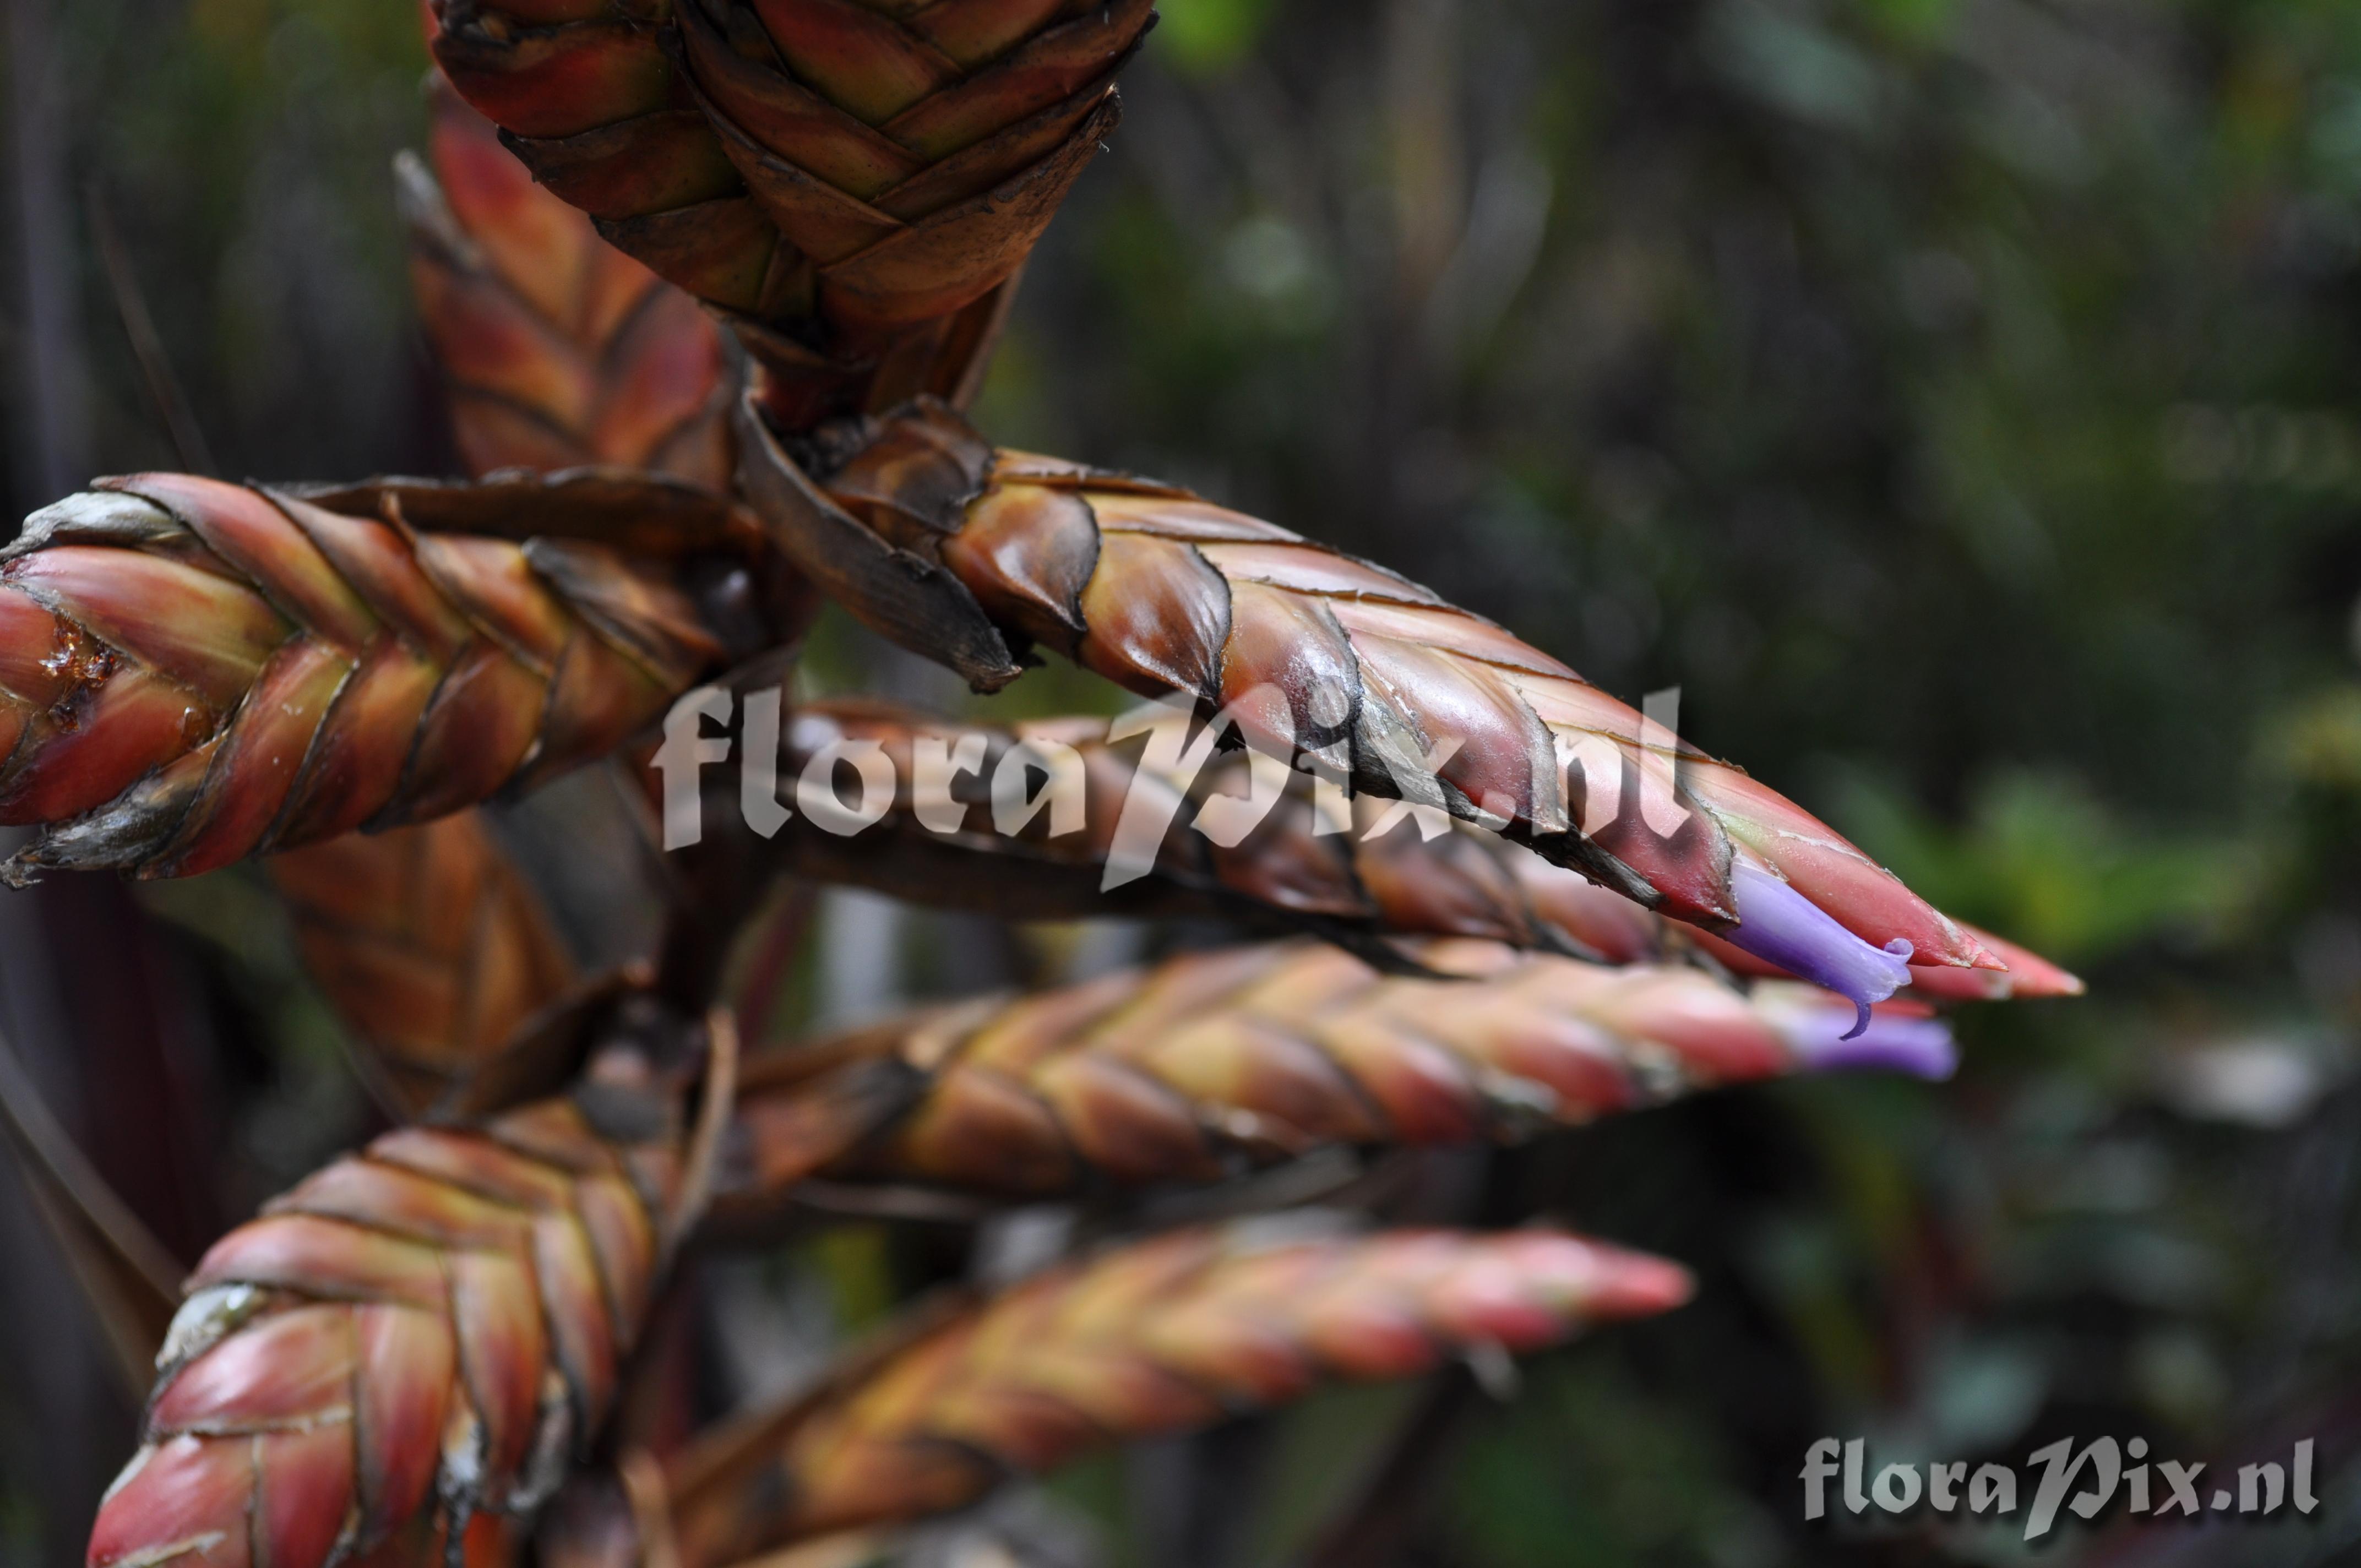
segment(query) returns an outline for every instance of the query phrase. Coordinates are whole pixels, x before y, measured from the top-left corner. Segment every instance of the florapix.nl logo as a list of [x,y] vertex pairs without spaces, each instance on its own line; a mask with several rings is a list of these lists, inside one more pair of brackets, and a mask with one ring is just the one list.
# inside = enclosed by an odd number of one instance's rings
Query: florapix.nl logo
[[[1109,722],[1105,743],[1141,742],[1132,784],[1123,793],[1102,883],[1110,890],[1148,874],[1181,809],[1193,807],[1186,827],[1224,849],[1236,848],[1276,809],[1298,774],[1307,775],[1316,836],[1356,832],[1375,839],[1410,822],[1430,841],[1447,829],[1451,817],[1498,831],[1518,818],[1565,815],[1567,827],[1588,834],[1603,824],[1632,818],[1668,840],[1691,817],[1677,785],[1677,686],[1649,695],[1630,736],[1560,729],[1520,795],[1484,789],[1472,801],[1448,776],[1466,742],[1449,733],[1411,735],[1360,722],[1345,693],[1323,687],[1307,695],[1302,714],[1277,687],[1256,687],[1199,723],[1196,707],[1180,696],[1148,702]],[[806,751],[793,778],[783,777],[785,693],[775,685],[743,694],[711,685],[688,692],[669,710],[652,765],[661,776],[662,842],[670,850],[701,843],[711,799],[707,772],[736,764],[736,812],[753,833],[769,839],[800,814],[818,831],[849,838],[878,826],[899,806],[924,830],[942,835],[983,830],[1012,838],[1032,829],[1056,839],[1084,830],[1093,802],[1080,752],[1061,739],[1028,733],[994,753],[983,732],[914,727],[901,761],[873,737],[837,734]],[[1191,794],[1215,757],[1244,752],[1246,793]],[[1386,803],[1374,819],[1356,823],[1353,805],[1355,779],[1381,781],[1374,793]]]
[[2147,1439],[2103,1436],[2085,1442],[2064,1437],[2029,1453],[2023,1468],[1994,1463],[1887,1463],[1872,1469],[1865,1440],[1823,1437],[1811,1445],[1801,1471],[1806,1520],[1831,1519],[1837,1507],[1855,1519],[1903,1518],[1927,1511],[1942,1518],[1995,1523],[2023,1515],[2023,1540],[2031,1543],[2059,1529],[2061,1510],[2089,1523],[2119,1501],[2125,1514],[2146,1521],[2227,1518],[2254,1520],[2312,1515],[2319,1505],[2314,1491],[2315,1439],[2296,1441],[2286,1460],[2258,1460],[2213,1476],[2207,1463],[2153,1457]]

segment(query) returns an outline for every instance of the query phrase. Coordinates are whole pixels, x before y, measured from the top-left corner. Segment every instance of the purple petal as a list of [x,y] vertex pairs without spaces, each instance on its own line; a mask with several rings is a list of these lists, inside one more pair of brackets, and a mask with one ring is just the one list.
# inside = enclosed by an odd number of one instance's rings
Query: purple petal
[[1912,944],[1901,938],[1882,950],[1861,939],[1770,872],[1741,857],[1732,867],[1732,886],[1741,925],[1719,934],[1740,948],[1853,1002],[1859,1013],[1853,1029],[1843,1038],[1856,1038],[1870,1025],[1870,1004],[1885,999],[1908,981]]
[[1842,1015],[1828,1008],[1824,1014],[1825,1030],[1815,1030],[1808,1025],[1791,1031],[1790,1042],[1806,1068],[1815,1070],[1870,1069],[1898,1072],[1932,1080],[1947,1080],[1957,1069],[1957,1052],[1950,1027],[1938,1018],[1872,1014],[1865,1027],[1857,1024],[1850,1035],[1837,1032]]

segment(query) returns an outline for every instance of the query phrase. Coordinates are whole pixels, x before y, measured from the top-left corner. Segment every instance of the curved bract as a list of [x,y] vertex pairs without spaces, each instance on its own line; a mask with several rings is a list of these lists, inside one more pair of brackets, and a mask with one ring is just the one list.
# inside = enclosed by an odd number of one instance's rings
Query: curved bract
[[434,0],[435,54],[459,92],[509,132],[509,144],[543,183],[591,215],[607,239],[675,284],[739,318],[741,334],[770,372],[764,396],[787,428],[928,390],[957,399],[970,389],[1005,301],[998,298],[1117,116],[1111,78],[1154,19],[1149,0]]
[[861,1525],[909,1520],[968,1506],[1013,1475],[1038,1474],[1113,1442],[1182,1431],[1301,1398],[1323,1382],[1412,1377],[1467,1351],[1529,1353],[1565,1341],[1592,1324],[1649,1317],[1681,1306],[1692,1289],[1686,1271],[1661,1260],[1550,1230],[1491,1235],[1422,1231],[1297,1239],[1238,1229],[1181,1231],[1058,1267],[949,1320],[791,1412],[770,1431],[755,1420],[712,1453],[691,1452],[664,1469],[678,1488],[661,1509],[650,1509],[642,1481],[639,1525],[665,1532],[653,1543],[593,1493],[544,1537],[544,1560],[562,1568],[622,1568],[637,1563],[713,1568],[785,1543]]
[[1479,822],[1653,908],[1751,946],[1750,918],[1780,934],[1779,961],[1866,1004],[1906,980],[1906,962],[1997,968],[1997,959],[1836,832],[1739,771],[1686,747],[1542,652],[1404,578],[1170,487],[1020,453],[995,452],[942,404],[919,401],[888,418],[831,427],[791,450],[749,411],[739,422],[745,488],[797,564],[875,629],[993,688],[1016,677],[1016,648],[1042,643],[1133,691],[1227,717],[1245,743],[1379,796],[1413,800]]
[[642,1326],[682,1194],[686,1134],[678,1106],[625,1052],[573,1095],[524,1108],[476,1131],[405,1129],[323,1169],[214,1245],[200,1264],[163,1354],[138,1452],[106,1496],[88,1549],[90,1568],[126,1568],[184,1561],[219,1568],[315,1568],[382,1551],[386,1563],[442,1562],[458,1538],[531,1514],[584,1453],[613,1400],[620,1365]]
[[[1721,1085],[1825,1068],[1871,1066],[1944,1077],[1953,1063],[1949,1030],[1916,1008],[1881,1012],[1860,1039],[1841,1041],[1854,1016],[1843,1000],[1799,983],[1767,982],[1744,994],[1686,965],[1608,967],[1460,939],[1420,945],[1419,957],[1455,979],[1387,977],[1334,947],[1285,943],[1195,955],[1016,1000],[947,1007],[778,1055],[751,1069],[738,1113],[744,1181],[719,1202],[722,1219],[742,1218],[777,1204],[807,1173],[1016,1197],[1041,1197],[1100,1187],[1213,1181],[1324,1147],[1508,1141]],[[848,1136],[845,1116],[875,1118]]]
[[670,492],[663,480],[585,474],[581,488],[640,527],[670,511],[702,521],[652,554],[630,528],[518,537],[426,531],[402,502],[505,519],[502,496],[515,499],[515,521],[566,521],[567,477],[460,488],[391,484],[301,497],[179,474],[115,478],[35,514],[0,564],[0,820],[46,828],[8,864],[8,875],[40,867],[115,867],[147,876],[194,874],[255,853],[434,817],[605,754],[697,681],[779,635],[774,567],[719,501]]

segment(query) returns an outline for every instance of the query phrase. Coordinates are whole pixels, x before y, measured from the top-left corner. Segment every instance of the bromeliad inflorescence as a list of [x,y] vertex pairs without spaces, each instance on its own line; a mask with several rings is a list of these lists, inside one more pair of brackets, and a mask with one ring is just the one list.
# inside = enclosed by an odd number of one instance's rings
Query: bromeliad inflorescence
[[[430,156],[400,166],[419,299],[474,480],[276,488],[158,473],[108,480],[37,514],[0,561],[0,819],[37,828],[5,874],[90,868],[176,877],[263,855],[395,1130],[300,1184],[207,1254],[160,1354],[141,1447],[100,1511],[92,1568],[317,1568],[353,1562],[727,1564],[834,1530],[890,1530],[1107,1441],[1188,1429],[1294,1398],[1323,1377],[1398,1377],[1678,1306],[1691,1287],[1675,1266],[1554,1233],[1306,1234],[1260,1223],[1168,1227],[1155,1198],[1248,1209],[1289,1199],[1268,1179],[1360,1152],[1511,1141],[1730,1082],[1857,1065],[1943,1077],[1953,1058],[1940,1003],[2077,991],[2072,976],[1946,917],[1798,806],[1647,722],[1545,653],[1400,576],[1170,485],[992,444],[963,418],[1031,247],[1119,117],[1115,75],[1155,22],[1148,0],[434,0]],[[856,744],[888,760],[891,785],[862,834],[742,813],[719,774],[705,842],[665,858],[665,933],[649,961],[585,975],[481,808],[598,758],[647,762],[665,712],[698,688],[773,692],[824,596],[888,639],[995,691],[1045,649],[1227,739],[1185,769],[1087,718],[999,729],[856,702],[800,707],[761,740],[763,780],[794,776]],[[683,1378],[681,1357],[633,1356],[666,1286],[708,1247],[906,1202],[972,1221],[1009,1200],[1086,1200],[1093,1223],[1048,1269],[999,1293],[919,1305],[796,1398],[666,1450],[630,1411],[629,1379]],[[1227,923],[1256,941],[1016,998],[985,998],[739,1057],[723,985],[729,954],[783,884],[842,883],[1019,920],[1120,914]],[[1082,822],[994,828],[981,784],[994,758],[1037,743],[1071,759]],[[1205,838],[1180,823],[1280,777],[1248,829]],[[958,754],[972,783],[921,795],[922,760]],[[1330,1182],[1331,1222],[1360,1200]]]

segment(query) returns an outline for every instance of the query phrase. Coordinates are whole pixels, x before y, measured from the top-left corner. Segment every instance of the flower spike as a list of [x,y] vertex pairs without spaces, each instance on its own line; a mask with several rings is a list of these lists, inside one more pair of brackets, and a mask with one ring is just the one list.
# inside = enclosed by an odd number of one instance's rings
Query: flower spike
[[427,337],[449,385],[457,444],[469,470],[478,476],[514,466],[543,472],[605,463],[664,473],[711,490],[727,490],[734,463],[726,421],[736,381],[723,332],[691,299],[600,240],[587,217],[539,187],[499,141],[490,124],[439,80],[433,88],[427,159],[405,152],[397,160],[398,199],[410,233],[412,281]]
[[1857,1039],[1850,1003],[1798,982],[1765,982],[1744,995],[1690,966],[1605,967],[1463,940],[1422,945],[1421,957],[1454,980],[1384,977],[1343,951],[1314,944],[1277,944],[1195,955],[1016,1000],[943,1007],[774,1056],[751,1066],[739,1113],[741,1180],[716,1207],[720,1221],[744,1223],[778,1205],[808,1172],[840,1180],[932,1185],[955,1191],[1037,1199],[1093,1189],[1213,1181],[1328,1146],[1506,1142],[1715,1087],[1800,1071],[1869,1066],[1940,1079],[1953,1067],[1949,1030],[1920,1008],[1883,1007]]
[[461,94],[505,129],[507,144],[546,187],[591,215],[609,242],[728,315],[766,373],[761,391],[776,422],[791,430],[928,390],[961,402],[972,392],[1016,278],[1036,240],[1119,116],[1112,77],[1153,24],[1151,0],[431,0],[434,51]]
[[[1242,840],[1222,845],[1197,828],[1210,801],[1256,799],[1252,761],[1241,753],[1212,754],[1193,779],[1144,766],[1138,741],[1109,742],[1107,721],[1081,716],[1003,727],[947,719],[867,699],[841,699],[798,706],[783,725],[774,788],[785,796],[820,760],[874,745],[891,762],[896,792],[884,818],[852,838],[831,833],[799,813],[788,818],[771,845],[790,871],[810,880],[861,886],[931,906],[956,906],[1019,920],[1080,919],[1107,914],[1226,919],[1251,927],[1291,926],[1334,940],[1381,968],[1405,965],[1387,938],[1466,937],[1613,963],[1672,959],[1697,951],[1746,977],[1785,978],[1795,973],[1694,927],[1668,921],[1480,826],[1433,811],[1405,818],[1392,803],[1369,796],[1323,806],[1310,773],[1290,771],[1283,791]],[[2081,982],[2025,949],[1962,927],[1988,949],[2007,954],[2007,972],[1914,963],[1907,971],[1915,993],[1948,1002],[2072,994]],[[1054,834],[1047,813],[1009,835],[995,828],[991,782],[1029,757],[1070,752],[1077,760],[1083,808],[1079,830]],[[708,831],[741,831],[740,782],[719,772],[710,777],[702,822]],[[1162,826],[1159,838],[1115,880],[1117,837],[1132,810]],[[920,752],[973,759],[949,783],[934,782],[921,811]],[[1840,932],[1823,946],[1844,953],[1862,945]],[[1795,900],[1774,879],[1766,894]]]
[[1400,1379],[1431,1371],[1455,1354],[1529,1354],[1565,1341],[1590,1326],[1657,1315],[1683,1305],[1693,1288],[1687,1273],[1671,1263],[1551,1230],[1488,1235],[1428,1230],[1301,1238],[1245,1226],[1178,1232],[1057,1267],[940,1323],[766,1420],[756,1416],[665,1465],[626,1461],[631,1486],[583,1484],[559,1507],[540,1547],[551,1568],[713,1568],[835,1530],[917,1519],[975,1503],[1008,1476],[1038,1474],[1115,1442],[1180,1432],[1300,1398],[1323,1381]]
[[[0,820],[45,828],[0,873],[18,878],[39,867],[115,867],[144,876],[191,875],[257,853],[437,817],[603,755],[662,713],[676,695],[778,636],[777,567],[721,500],[664,480],[590,472],[460,488],[388,483],[302,496],[168,473],[118,478],[36,513],[0,561]],[[435,514],[467,518],[482,532],[436,531]]]
[[199,1265],[163,1351],[139,1450],[105,1497],[88,1549],[88,1568],[139,1568],[187,1559],[218,1568],[319,1568],[384,1549],[394,1562],[428,1563],[451,1554],[481,1519],[528,1519],[596,1437],[678,1224],[697,1147],[664,1061],[698,1059],[702,1047],[671,1023],[648,1015],[630,1017],[575,1094],[523,1108],[475,1131],[415,1128],[390,1133],[312,1177],[214,1245]]
[[1794,933],[1798,957],[1872,1002],[1879,973],[1855,982],[1844,960],[1821,961],[1817,945],[1839,936],[1935,965],[1997,967],[1982,947],[1832,830],[1740,773],[1667,736],[1554,660],[1408,580],[1169,486],[989,446],[946,406],[922,400],[886,419],[839,424],[790,450],[747,404],[739,418],[743,485],[790,557],[877,630],[957,669],[982,689],[1003,685],[1021,673],[1013,650],[1038,641],[1133,691],[1230,717],[1246,744],[1349,783],[1356,791],[1426,805],[1478,822],[1672,917],[1723,931],[1744,918],[1734,883],[1741,859],[1792,890],[1828,921]]

